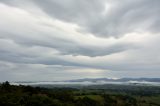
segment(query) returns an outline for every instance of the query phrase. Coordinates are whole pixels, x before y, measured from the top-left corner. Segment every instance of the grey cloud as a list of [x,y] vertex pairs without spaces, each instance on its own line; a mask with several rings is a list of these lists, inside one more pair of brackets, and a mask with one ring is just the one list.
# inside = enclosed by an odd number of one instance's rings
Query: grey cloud
[[[150,1],[152,0],[120,0],[122,1],[116,0],[113,1],[109,0],[108,1],[102,0],[91,0],[93,1],[87,0],[59,0],[29,0],[26,2],[32,2],[47,14],[52,17],[56,18],[60,20],[77,24],[80,26],[80,29],[76,29],[79,31],[92,33],[94,35],[100,37],[119,37],[123,36],[128,33],[135,31],[139,32],[140,31],[145,32],[145,31],[158,33],[160,26],[158,23],[160,23],[159,14],[160,10],[159,6],[160,2],[159,0]],[[18,0],[1,0],[2,3],[5,3],[9,5],[16,6],[23,8],[22,6],[23,6],[26,1],[22,0],[20,3]],[[104,15],[104,11],[106,7],[110,7],[109,8]]]
[[[84,55],[95,56],[99,56],[106,55],[106,52],[107,52],[108,55],[118,52],[124,51],[129,49],[130,46],[124,45],[114,45],[110,47],[109,47],[105,50],[104,48],[100,48],[99,50],[98,46],[96,49],[95,47],[83,48],[76,47],[71,49],[68,49],[64,47],[62,51],[60,53],[51,55],[48,55],[47,52],[51,52],[52,50],[52,48],[51,47],[47,48],[50,50],[44,49],[49,46],[43,45],[44,44],[39,45],[33,44],[32,43],[33,49],[29,46],[25,46],[8,39],[0,39],[1,44],[0,49],[0,60],[2,60],[8,62],[18,63],[29,64],[36,64],[53,65],[57,65],[70,66],[85,67],[102,68],[103,70],[103,67],[98,67],[96,64],[95,66],[87,64],[81,63],[81,61],[76,61],[68,60],[62,57],[65,55],[67,56],[68,54],[77,55],[83,54]],[[105,66],[105,68],[108,68],[108,66]],[[38,46],[35,49],[34,47]],[[27,44],[28,43],[24,44],[27,45]],[[101,52],[104,51],[105,51],[105,52]],[[30,43],[29,45],[31,45]]]
[[[17,63],[32,64],[37,64],[54,65],[59,65],[70,66],[74,66],[74,65],[78,66],[78,64],[71,62],[58,58],[58,54],[57,56],[52,56],[52,57],[47,55],[47,53],[45,54],[40,55],[40,53],[38,54],[36,53],[41,52],[45,52],[43,51],[38,50],[40,49],[36,49],[36,48],[31,51],[32,50],[28,50],[29,48],[30,47],[21,46],[13,42],[8,42],[8,40],[0,39],[1,43],[0,54],[0,60],[1,60],[9,62]],[[4,48],[1,47],[4,46],[6,45],[8,45]],[[37,52],[34,52],[35,51]]]
[[[152,0],[137,0],[133,1],[129,0],[124,2],[120,1],[117,3],[115,5],[112,9],[111,7],[111,13],[109,10],[108,12],[102,21],[103,22],[99,21],[98,25],[96,22],[95,27],[91,27],[91,32],[92,32],[99,35],[108,35],[117,37],[122,36],[128,33],[133,32],[152,32],[155,30],[159,31],[159,26],[156,24],[160,22],[159,18],[159,14],[160,9],[159,7],[160,1],[158,0],[150,1]],[[152,27],[155,25],[157,27]]]
[[[106,71],[105,75],[107,76],[107,70],[111,70],[112,75],[123,76],[122,74],[132,76],[131,73],[142,75],[141,73],[155,71],[151,76],[160,76],[156,73],[159,73],[160,54],[159,41],[160,41],[159,30],[160,26],[159,21],[159,14],[160,10],[159,6],[160,2],[159,0],[120,0],[80,0],[10,0],[0,0],[0,6],[4,7],[13,13],[12,15],[4,12],[0,19],[0,52],[0,81],[7,78],[11,80],[14,79],[19,80],[26,76],[35,76],[39,79],[46,73],[42,80],[46,78],[52,79],[52,75],[57,78],[60,76],[65,78],[66,76],[71,77],[74,75],[84,77],[90,76],[80,72],[78,74],[75,72],[68,72],[68,70],[81,69],[97,69]],[[81,28],[76,30],[79,31],[79,35],[70,36],[71,32],[58,29],[53,25],[48,22],[38,19],[46,17],[45,19],[59,20],[63,23],[64,22],[76,24]],[[51,17],[38,13],[39,16],[35,18],[37,15],[34,7],[28,10],[30,2],[33,6],[37,7],[49,16]],[[135,35],[124,36],[125,34],[137,32],[144,32],[134,36]],[[105,3],[109,3],[105,6],[112,6],[104,14]],[[16,11],[11,11],[11,7],[16,7]],[[83,37],[90,35],[85,33],[92,33],[91,37]],[[110,38],[107,37],[117,37],[120,39]],[[145,36],[145,32],[149,32]],[[1,5],[2,2],[6,5]],[[148,76],[145,73],[144,76]]]
[[[33,0],[35,3],[37,5],[45,12],[50,16],[52,16],[60,20],[64,20],[64,21],[76,23],[80,26],[82,26],[80,30],[84,30],[88,32],[93,33],[93,35],[104,37],[118,37],[123,36],[127,33],[129,33],[135,31],[148,31],[155,32],[159,31],[159,29],[160,25],[156,23],[160,23],[159,14],[160,10],[159,6],[160,2],[159,0],[150,1],[152,0],[135,0],[133,1],[129,0],[125,0],[117,1],[119,0],[111,1],[107,2],[103,0],[95,1],[97,0],[92,0],[92,2],[89,0],[81,0],[77,1],[73,0],[65,0],[61,1],[53,0],[45,0],[47,1],[39,0]],[[103,14],[105,7],[105,2],[107,7],[108,6],[110,5],[106,3],[111,3],[112,5],[108,11],[106,11],[106,14]]]
[[[31,28],[27,28],[27,26],[26,25],[26,30],[22,31],[24,32],[14,31],[13,29],[9,28],[1,28],[6,30],[1,30],[1,33],[0,38],[6,39],[10,39],[14,41],[16,43],[25,46],[33,47],[34,46],[39,46],[51,48],[56,49],[60,54],[67,55],[82,55],[91,57],[100,56],[110,55],[111,54],[120,52],[125,51],[129,49],[134,49],[135,45],[134,45],[130,43],[118,43],[111,45],[103,45],[103,47],[98,46],[86,45],[83,44],[83,40],[81,43],[77,43],[77,42],[71,39],[62,38],[58,38],[50,35],[55,35],[59,34],[63,35],[65,33],[57,33],[56,30],[53,34],[49,32],[47,33],[42,30],[44,29],[39,29],[36,33],[33,31],[28,31],[33,29]],[[17,28],[19,27],[18,25]],[[35,37],[32,37],[33,36]]]
[[88,56],[92,57],[101,56],[110,55],[116,53],[122,52],[128,50],[132,48],[132,49],[136,49],[136,46],[132,44],[126,43],[123,44],[120,43],[106,47],[102,47],[96,46],[98,47],[94,46],[84,46],[86,45],[82,46],[77,46],[73,49],[69,50],[69,48],[67,51],[67,48],[62,50],[63,52],[60,53],[62,54],[66,54],[64,55],[71,54],[76,56],[79,55]]
[[[65,0],[61,1],[53,0],[46,0],[45,2],[42,0],[32,0],[36,3],[35,4],[39,6],[49,15],[53,16],[59,19],[66,20],[64,21],[77,22],[83,24],[84,24],[93,18],[94,21],[97,18],[100,17],[96,15],[100,15],[104,8],[103,0],[98,0],[100,1],[94,0],[92,0],[92,2],[89,0],[77,0],[79,1],[71,0]],[[87,18],[88,16],[88,20]]]

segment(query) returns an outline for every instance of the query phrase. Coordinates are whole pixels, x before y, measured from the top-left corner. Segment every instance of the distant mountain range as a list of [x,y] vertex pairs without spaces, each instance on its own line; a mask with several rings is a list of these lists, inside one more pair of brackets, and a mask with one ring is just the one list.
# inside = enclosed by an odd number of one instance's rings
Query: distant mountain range
[[71,82],[82,82],[86,81],[93,82],[105,81],[110,82],[124,82],[133,81],[144,82],[142,81],[151,82],[160,82],[160,78],[94,78],[96,79],[88,78],[84,78],[84,79],[70,80],[68,81]]
[[131,85],[153,85],[160,86],[160,78],[86,78],[82,79],[71,80],[59,81],[32,81],[28,82],[26,81],[22,82],[24,81],[18,82],[12,82],[12,84],[20,85],[18,84],[27,85],[95,85],[110,84],[116,84]]

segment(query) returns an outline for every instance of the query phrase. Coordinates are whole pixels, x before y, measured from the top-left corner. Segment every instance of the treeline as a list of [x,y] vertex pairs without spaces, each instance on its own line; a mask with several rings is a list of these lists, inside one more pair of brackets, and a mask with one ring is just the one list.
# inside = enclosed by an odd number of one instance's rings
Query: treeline
[[94,95],[92,94],[85,94],[81,95],[77,92],[81,91],[79,89],[65,88],[55,88],[51,89],[36,87],[26,86],[20,85],[18,86],[14,85],[10,85],[9,82],[5,82],[1,84],[0,85],[0,106],[138,106],[138,101],[134,97],[127,95],[116,94],[116,95],[102,93]]
[[155,96],[160,94],[160,86],[147,86],[143,85],[145,86],[141,85],[122,85],[116,84],[118,85],[114,84],[107,84],[105,85],[97,85],[99,86],[95,85],[87,86],[83,89],[89,89],[94,91],[96,90],[101,91],[105,90],[106,91],[119,93],[123,93],[131,95],[140,96]]

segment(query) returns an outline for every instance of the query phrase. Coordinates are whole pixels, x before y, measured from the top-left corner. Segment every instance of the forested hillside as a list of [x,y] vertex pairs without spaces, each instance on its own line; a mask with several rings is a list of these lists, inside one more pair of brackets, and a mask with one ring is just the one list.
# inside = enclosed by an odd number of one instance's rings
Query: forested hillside
[[[141,95],[139,94],[131,94],[123,92],[112,91],[108,91],[104,89],[95,90],[93,89],[84,89],[64,88],[52,88],[52,89],[36,87],[26,86],[18,85],[20,86],[10,85],[9,82],[5,82],[0,85],[0,106],[160,106],[160,96],[158,93],[152,94]],[[131,92],[133,91],[129,91],[127,92]]]

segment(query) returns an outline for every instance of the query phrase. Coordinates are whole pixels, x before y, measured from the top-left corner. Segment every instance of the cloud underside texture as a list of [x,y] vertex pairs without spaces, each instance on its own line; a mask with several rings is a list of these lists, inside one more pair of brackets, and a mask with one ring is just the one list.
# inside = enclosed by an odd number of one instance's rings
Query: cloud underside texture
[[0,74],[0,80],[59,80],[76,78],[95,77],[160,77],[160,48],[159,44],[160,40],[160,20],[159,16],[160,10],[160,1],[158,0],[114,0],[64,0],[0,0]]

